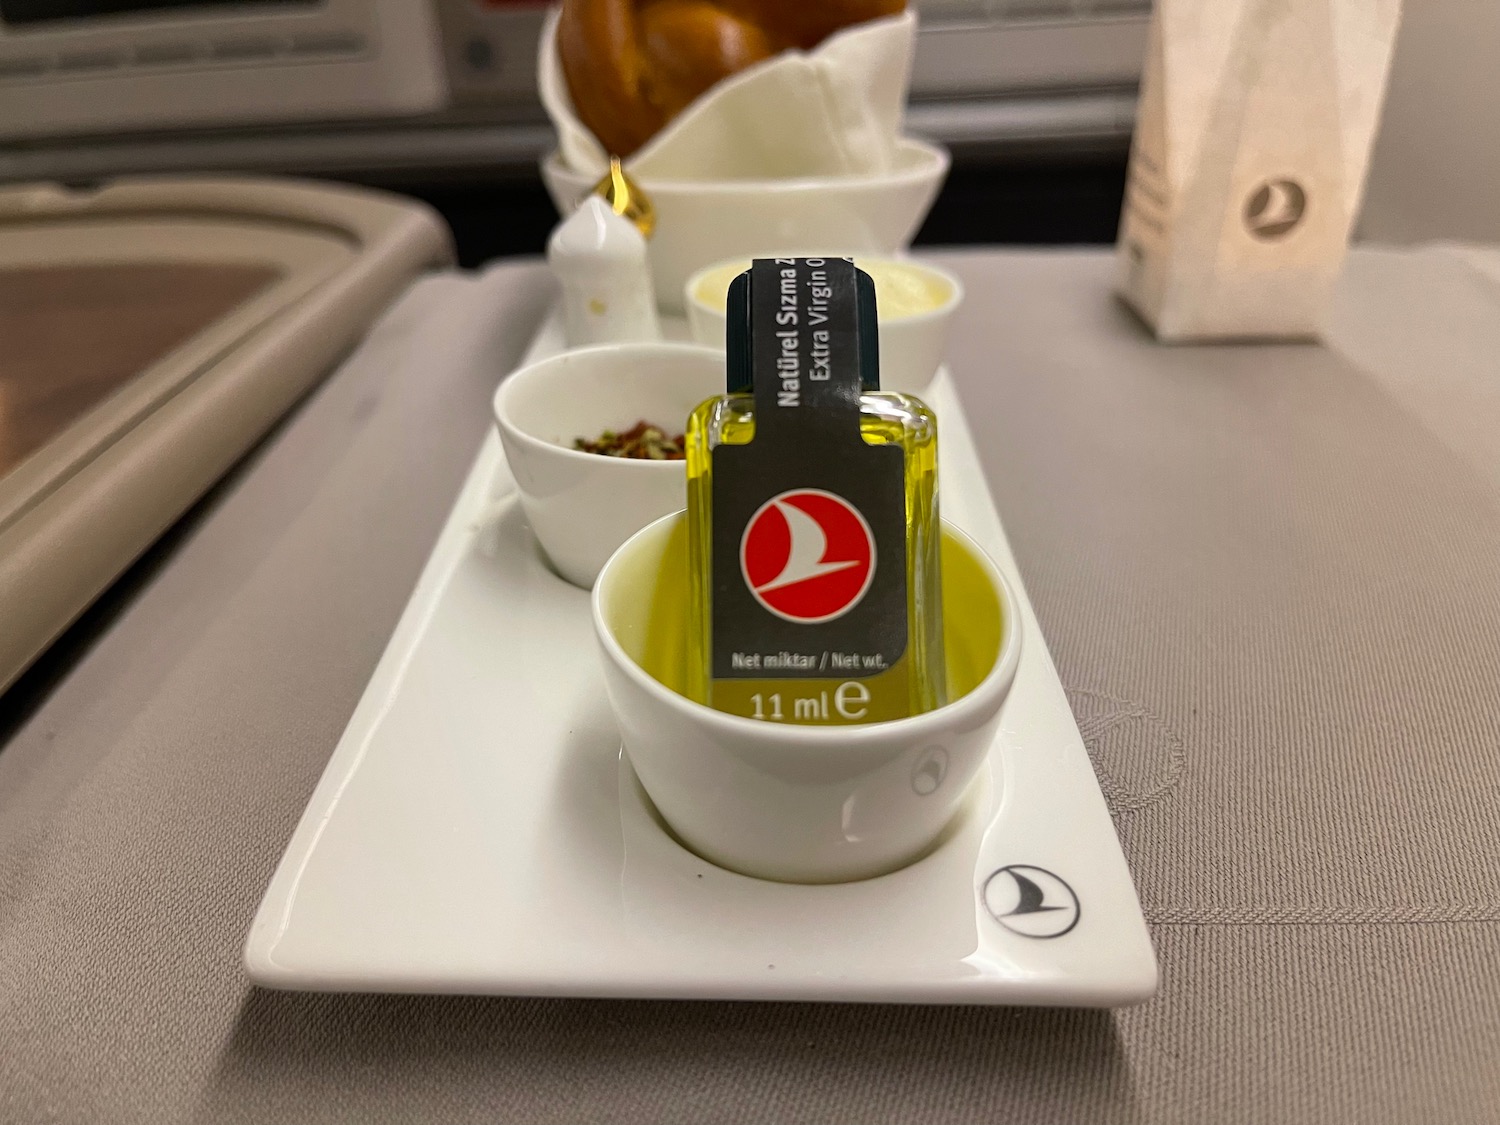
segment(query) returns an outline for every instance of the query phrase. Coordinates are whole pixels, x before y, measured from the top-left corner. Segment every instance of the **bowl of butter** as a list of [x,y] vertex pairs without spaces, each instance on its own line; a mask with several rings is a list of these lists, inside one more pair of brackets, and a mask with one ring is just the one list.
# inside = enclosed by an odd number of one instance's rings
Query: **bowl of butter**
[[[961,282],[949,272],[915,259],[874,257],[855,254],[854,263],[872,277],[876,292],[881,389],[921,395],[927,389],[942,361],[952,317],[964,298]],[[711,265],[691,276],[685,286],[684,300],[692,336],[700,344],[722,349],[725,345],[727,295],[730,282],[750,267],[750,259],[736,259]]]

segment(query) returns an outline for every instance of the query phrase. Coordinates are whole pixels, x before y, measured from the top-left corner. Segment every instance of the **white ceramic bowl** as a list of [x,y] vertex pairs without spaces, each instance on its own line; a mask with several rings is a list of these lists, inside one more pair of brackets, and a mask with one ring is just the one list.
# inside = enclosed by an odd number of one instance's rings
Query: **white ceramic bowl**
[[835,882],[871,877],[903,866],[929,850],[952,820],[990,748],[1019,661],[1020,639],[1015,599],[993,563],[965,535],[944,524],[945,641],[950,677],[962,694],[944,707],[899,721],[838,727],[802,726],[731,716],[692,701],[666,684],[682,677],[687,518],[681,513],[657,521],[626,542],[601,572],[593,594],[594,625],[603,656],[606,686],[630,761],[653,804],[680,840],[704,858],[744,874],[790,882]]
[[[681,312],[684,284],[690,275],[710,263],[812,248],[849,253],[891,254],[906,247],[920,227],[949,169],[949,155],[943,148],[910,138],[899,141],[894,170],[879,175],[771,180],[715,181],[642,181],[640,185],[655,205],[658,226],[647,246],[658,305],[666,311]],[[599,178],[572,170],[554,152],[541,163],[542,177],[559,212],[568,216]]]
[[689,343],[635,343],[604,345],[564,352],[516,371],[501,384],[494,397],[494,411],[504,449],[532,530],[556,570],[571,583],[588,589],[611,554],[633,534],[660,517],[685,507],[686,475],[683,461],[625,460],[571,449],[574,438],[594,439],[606,430],[623,431],[641,419],[681,433],[692,408],[724,390],[724,355]]
[[[942,361],[953,316],[965,295],[960,279],[946,271],[917,260],[855,255],[856,264],[888,264],[920,274],[943,299],[938,303],[914,313],[891,313],[879,308],[878,327],[881,389],[920,395],[925,392]],[[726,317],[722,293],[717,301],[705,300],[701,291],[704,281],[726,266],[742,263],[748,270],[749,259],[742,258],[714,264],[696,272],[685,284],[684,301],[693,338],[701,344],[722,349],[725,345]]]

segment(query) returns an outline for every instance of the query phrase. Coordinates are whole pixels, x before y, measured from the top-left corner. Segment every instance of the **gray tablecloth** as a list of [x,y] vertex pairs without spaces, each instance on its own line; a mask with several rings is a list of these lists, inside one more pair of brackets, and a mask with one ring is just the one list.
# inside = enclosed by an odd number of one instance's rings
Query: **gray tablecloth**
[[[1436,248],[1354,257],[1329,347],[1157,348],[1109,297],[1109,260],[1097,253],[978,253],[945,257],[970,288],[950,356],[1013,546],[1116,817],[1164,969],[1159,998],[1121,1012],[282,995],[249,988],[238,961],[245,931],[286,840],[394,624],[487,424],[487,396],[542,314],[551,290],[538,265],[423,280],[380,324],[366,345],[0,703],[0,1120],[20,1122],[1060,1122],[1496,1122],[1500,1110],[1500,280],[1481,254]],[[476,342],[463,370],[427,367],[413,339],[432,322]]]

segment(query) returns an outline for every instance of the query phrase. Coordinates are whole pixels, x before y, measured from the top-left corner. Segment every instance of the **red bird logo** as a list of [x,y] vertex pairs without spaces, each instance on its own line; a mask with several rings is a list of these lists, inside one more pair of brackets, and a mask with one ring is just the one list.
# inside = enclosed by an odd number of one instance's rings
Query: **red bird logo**
[[741,543],[741,568],[746,584],[760,604],[773,614],[796,623],[813,624],[837,618],[856,606],[869,588],[875,571],[876,553],[872,532],[860,511],[842,497],[824,490],[801,489],[780,493],[761,506],[747,524]]

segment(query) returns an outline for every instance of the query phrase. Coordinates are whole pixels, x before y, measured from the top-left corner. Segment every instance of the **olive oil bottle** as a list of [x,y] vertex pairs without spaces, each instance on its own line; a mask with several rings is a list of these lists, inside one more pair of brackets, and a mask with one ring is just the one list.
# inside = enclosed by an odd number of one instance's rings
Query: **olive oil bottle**
[[726,339],[727,393],[701,404],[688,419],[687,440],[689,565],[692,578],[689,647],[690,694],[718,710],[761,720],[809,724],[849,724],[893,720],[946,703],[942,635],[936,418],[916,396],[880,391],[875,295],[872,280],[845,258],[759,259],[730,285]]

